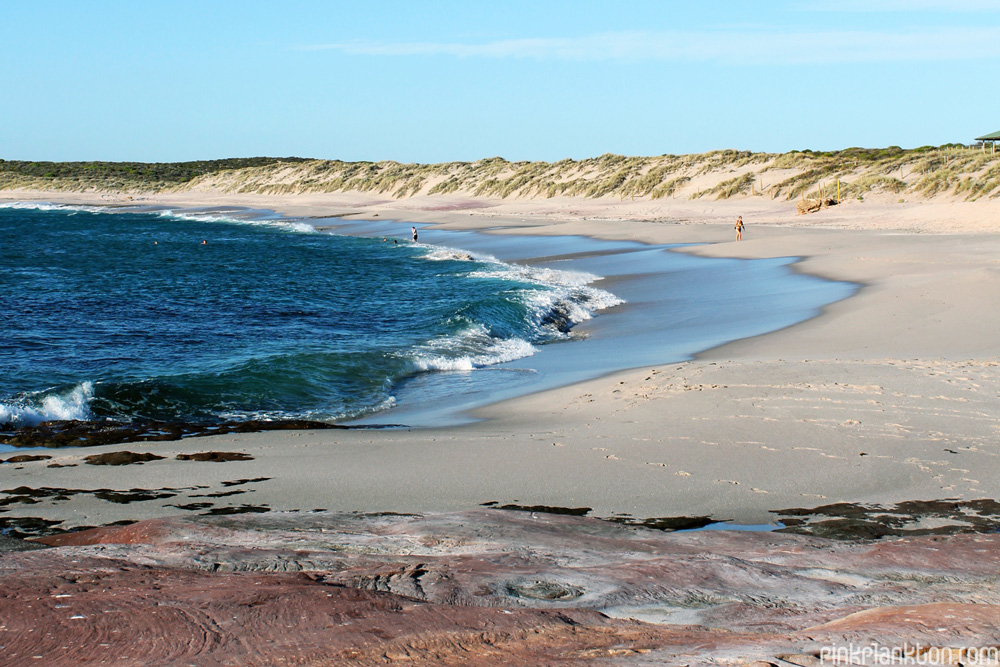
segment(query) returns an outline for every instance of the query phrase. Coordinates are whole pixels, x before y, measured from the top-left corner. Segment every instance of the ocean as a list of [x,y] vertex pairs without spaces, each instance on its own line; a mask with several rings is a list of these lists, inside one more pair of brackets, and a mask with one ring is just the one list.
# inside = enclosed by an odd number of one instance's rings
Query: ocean
[[410,241],[409,222],[288,219],[272,212],[237,208],[175,209],[136,206],[108,208],[37,203],[0,203],[0,233],[5,240],[0,258],[0,423],[9,429],[50,420],[164,421],[208,424],[226,421],[303,419],[368,424],[432,425],[461,421],[463,412],[478,405],[640,365],[678,361],[717,344],[795,324],[857,288],[797,273],[789,268],[793,260],[716,260],[669,252],[669,247],[562,237],[533,237],[421,229],[419,243]]

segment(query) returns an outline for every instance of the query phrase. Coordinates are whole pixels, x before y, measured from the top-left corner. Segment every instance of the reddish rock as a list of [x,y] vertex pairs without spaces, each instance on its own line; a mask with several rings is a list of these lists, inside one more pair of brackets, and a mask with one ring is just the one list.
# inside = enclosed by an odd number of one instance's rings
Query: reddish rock
[[178,519],[154,519],[121,526],[107,526],[34,538],[31,541],[50,546],[80,546],[100,544],[155,544],[177,538]]
[[815,665],[824,649],[874,642],[887,647],[983,647],[993,645],[1000,623],[1000,595],[994,583],[1000,562],[1000,535],[917,537],[878,542],[846,542],[789,534],[713,531],[666,533],[579,517],[487,510],[420,517],[277,513],[154,520],[38,540],[59,548],[5,554],[0,563],[0,665],[223,665],[431,664],[464,665],[754,663]]

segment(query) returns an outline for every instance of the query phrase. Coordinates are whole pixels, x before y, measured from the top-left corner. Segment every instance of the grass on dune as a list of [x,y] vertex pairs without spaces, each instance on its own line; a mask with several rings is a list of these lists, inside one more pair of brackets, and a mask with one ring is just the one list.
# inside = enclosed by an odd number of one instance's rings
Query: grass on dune
[[459,195],[498,198],[522,197],[541,198],[561,196],[635,198],[687,197],[724,199],[753,196],[788,199],[834,193],[838,181],[842,198],[873,192],[911,193],[926,197],[951,196],[970,200],[1000,196],[1000,157],[958,145],[904,149],[894,146],[874,149],[856,148],[820,152],[807,150],[778,154],[723,150],[700,154],[639,157],[610,154],[579,160],[511,162],[500,157],[436,164],[405,164],[393,161],[359,162],[297,158],[243,158],[175,163],[54,162],[0,161],[0,189],[28,188],[59,191],[150,192],[205,189],[230,193],[289,194],[336,192],[367,192],[398,198],[420,195]]

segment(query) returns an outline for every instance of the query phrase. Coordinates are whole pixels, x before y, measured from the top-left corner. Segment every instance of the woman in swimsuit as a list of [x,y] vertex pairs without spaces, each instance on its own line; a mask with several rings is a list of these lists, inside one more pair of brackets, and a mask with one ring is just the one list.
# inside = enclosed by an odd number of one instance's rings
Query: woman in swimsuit
[[742,233],[744,226],[744,224],[742,220],[742,216],[738,216],[738,218],[735,227],[737,234],[736,241],[740,241],[742,237]]

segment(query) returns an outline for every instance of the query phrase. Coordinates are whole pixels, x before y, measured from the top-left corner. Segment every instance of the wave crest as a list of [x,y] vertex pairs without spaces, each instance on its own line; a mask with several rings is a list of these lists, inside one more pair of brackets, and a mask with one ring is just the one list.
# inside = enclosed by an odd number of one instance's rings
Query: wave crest
[[316,227],[302,221],[273,218],[264,218],[242,217],[237,215],[215,212],[178,211],[171,209],[165,209],[158,212],[161,217],[194,222],[216,222],[271,227],[298,233],[317,233]]
[[16,201],[12,202],[4,202],[0,203],[0,209],[36,210],[47,211],[80,212],[99,213],[108,212],[112,209],[106,206],[94,205],[82,205],[62,204],[50,202],[38,201]]
[[10,424],[16,427],[36,425],[44,421],[57,420],[87,420],[92,418],[90,403],[94,396],[92,382],[85,381],[61,393],[52,393],[36,392],[13,404],[0,404],[0,424]]
[[436,354],[429,351],[418,354],[412,361],[413,370],[417,372],[428,371],[469,371],[493,365],[504,363],[531,356],[536,352],[536,348],[528,341],[517,338],[508,339],[492,339],[490,343],[484,346],[480,347],[479,351],[460,356],[447,356],[443,354]]
[[40,201],[0,202],[0,209],[10,209],[69,212],[149,214],[180,220],[199,222],[220,222],[274,227],[285,230],[300,233],[317,233],[316,229],[313,225],[297,220],[288,220],[279,218],[253,217],[249,214],[255,212],[247,209],[246,216],[237,215],[242,211],[221,213],[217,211],[199,211],[151,208],[138,203],[107,205],[64,204]]
[[597,311],[624,303],[622,298],[590,285],[603,278],[591,273],[505,263],[493,257],[447,247],[430,247],[424,258],[433,261],[472,261],[481,265],[466,275],[470,278],[502,280],[521,284],[510,292],[509,303],[512,307],[508,310],[496,304],[485,304],[481,310],[475,304],[465,308],[457,317],[468,324],[459,332],[430,341],[412,352],[412,371],[468,371],[532,356],[538,351],[534,345],[568,337],[573,326],[594,317]]
[[482,257],[467,251],[445,247],[431,247],[424,258],[433,261],[497,261],[489,257]]

